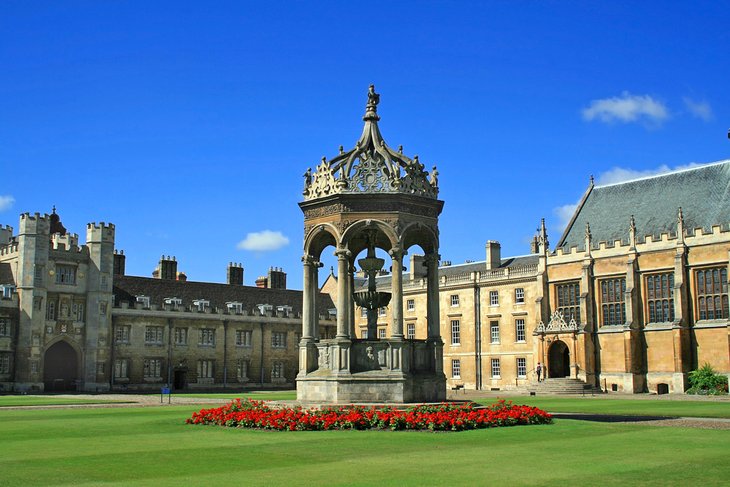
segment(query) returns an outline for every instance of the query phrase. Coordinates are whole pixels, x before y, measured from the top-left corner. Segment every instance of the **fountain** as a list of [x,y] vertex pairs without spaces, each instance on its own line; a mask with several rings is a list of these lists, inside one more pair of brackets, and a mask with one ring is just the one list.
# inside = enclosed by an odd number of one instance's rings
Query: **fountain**
[[367,233],[367,240],[368,244],[366,257],[358,260],[358,264],[368,277],[368,287],[367,291],[359,291],[354,293],[353,297],[356,304],[361,307],[367,309],[367,340],[377,340],[377,318],[379,309],[386,306],[390,301],[392,293],[378,292],[376,288],[375,278],[377,274],[383,267],[385,260],[375,256],[374,236],[375,232],[371,231]]

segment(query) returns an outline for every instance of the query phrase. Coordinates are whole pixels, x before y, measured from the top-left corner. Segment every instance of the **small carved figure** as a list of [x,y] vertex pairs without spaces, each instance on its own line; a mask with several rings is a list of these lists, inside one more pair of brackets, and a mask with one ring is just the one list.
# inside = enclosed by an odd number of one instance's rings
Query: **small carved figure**
[[434,165],[431,172],[429,181],[430,183],[433,187],[437,187],[438,185],[438,177],[439,173],[436,166]]
[[368,96],[367,109],[375,110],[377,105],[379,104],[379,95],[375,91],[374,85],[372,83],[369,87]]
[[375,360],[375,356],[374,355],[372,346],[368,346],[366,349],[366,353],[368,360],[373,361]]
[[305,184],[304,186],[306,190],[311,184],[312,180],[312,173],[311,168],[308,168],[306,172],[305,172],[303,176],[305,180]]

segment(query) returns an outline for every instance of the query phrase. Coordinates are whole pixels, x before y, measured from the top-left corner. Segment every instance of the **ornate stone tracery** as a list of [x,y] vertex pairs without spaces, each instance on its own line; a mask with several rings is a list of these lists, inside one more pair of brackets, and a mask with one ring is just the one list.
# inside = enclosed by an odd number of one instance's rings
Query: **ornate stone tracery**
[[550,320],[546,326],[541,320],[537,326],[535,332],[538,333],[549,333],[572,332],[577,332],[582,330],[582,327],[576,322],[574,318],[571,318],[570,322],[566,322],[562,313],[558,311],[554,311],[551,316]]

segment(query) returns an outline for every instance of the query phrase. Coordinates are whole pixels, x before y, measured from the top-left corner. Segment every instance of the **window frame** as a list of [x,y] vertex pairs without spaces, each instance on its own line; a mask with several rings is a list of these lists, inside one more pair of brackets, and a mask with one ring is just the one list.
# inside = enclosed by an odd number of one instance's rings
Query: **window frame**
[[524,288],[520,287],[519,288],[515,288],[515,304],[525,304],[525,295]]
[[526,320],[523,318],[515,318],[515,341],[518,343],[526,343]]
[[452,359],[452,379],[461,379],[461,373],[460,375],[461,368],[460,359]]
[[[710,266],[694,269],[695,285],[695,295],[696,315],[697,321],[702,321],[725,320],[730,319],[730,307],[728,301],[729,297],[727,280],[728,276],[727,266]],[[708,305],[708,298],[711,298],[712,308],[712,316],[709,316]],[[706,277],[709,274],[712,278],[710,283],[708,283]],[[714,288],[717,284],[720,288],[718,293]],[[718,303],[719,305],[719,317],[717,314]],[[717,273],[717,279],[715,279],[715,273]]]
[[460,335],[460,319],[450,319],[451,339],[451,346],[461,346]]

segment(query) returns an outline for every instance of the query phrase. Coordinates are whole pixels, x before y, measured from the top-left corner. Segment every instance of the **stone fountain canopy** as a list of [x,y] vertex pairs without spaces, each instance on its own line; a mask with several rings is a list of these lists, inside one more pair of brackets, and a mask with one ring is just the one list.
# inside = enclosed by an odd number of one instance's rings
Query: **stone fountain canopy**
[[[342,150],[332,159],[323,158],[313,174],[309,168],[304,175],[304,201],[299,204],[304,214],[304,287],[302,339],[300,343],[300,368],[297,380],[298,400],[305,402],[335,403],[352,402],[424,402],[445,400],[445,377],[442,370],[443,344],[440,335],[438,303],[438,217],[443,207],[443,201],[438,200],[438,172],[435,165],[429,174],[416,156],[410,158],[392,149],[385,143],[378,127],[377,107],[380,97],[370,85],[362,135],[350,151]],[[402,262],[407,250],[415,244],[422,248],[428,270],[427,281],[428,307],[427,340],[406,340],[403,334]],[[334,339],[322,339],[318,332],[316,303],[313,297],[317,288],[321,254],[327,247],[334,247],[337,258],[337,333]],[[393,268],[392,297],[376,291],[374,281],[375,269],[385,262],[374,255],[376,247],[389,253]],[[389,337],[379,340],[375,333],[378,323],[377,306],[389,302]],[[368,334],[366,339],[357,339],[355,331],[355,303],[368,310]],[[354,273],[357,264],[369,274],[368,292],[356,294]],[[367,258],[357,259],[362,250],[367,250]]]

